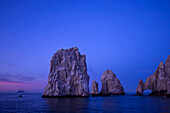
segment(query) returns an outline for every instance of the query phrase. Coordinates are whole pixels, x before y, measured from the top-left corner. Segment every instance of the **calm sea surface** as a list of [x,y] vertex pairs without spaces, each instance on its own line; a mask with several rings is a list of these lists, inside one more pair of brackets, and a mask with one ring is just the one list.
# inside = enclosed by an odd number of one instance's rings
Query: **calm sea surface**
[[123,113],[170,113],[170,98],[161,97],[141,96],[136,96],[128,94],[126,95],[119,96],[99,97],[79,98],[43,98],[41,97],[41,93],[25,93],[24,92],[23,97],[18,97],[19,94],[15,93],[0,93],[0,113],[6,113],[10,112],[17,113],[26,113],[43,112],[48,113],[46,112],[54,113],[52,112],[63,113],[85,113],[89,112],[100,113],[106,112]]

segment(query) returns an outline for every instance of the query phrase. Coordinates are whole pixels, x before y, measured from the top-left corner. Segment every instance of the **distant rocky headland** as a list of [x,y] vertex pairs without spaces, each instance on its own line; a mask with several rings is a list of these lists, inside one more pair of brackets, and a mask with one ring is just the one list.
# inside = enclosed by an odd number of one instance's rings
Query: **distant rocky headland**
[[[101,90],[99,93],[98,87],[98,83],[94,80],[93,80],[91,88],[91,92],[89,94],[89,78],[90,78],[87,72],[86,59],[86,55],[81,55],[77,47],[72,47],[74,48],[65,49],[61,49],[59,50],[52,56],[50,64],[50,70],[48,78],[48,83],[43,93],[42,97],[89,97],[89,95],[95,96],[99,96],[120,95],[124,95],[125,93],[124,89],[121,83],[117,77],[112,71],[107,69],[103,74],[101,78],[102,86]],[[165,65],[162,61],[159,65],[156,71],[152,75],[147,78],[145,83],[142,79],[138,82],[138,86],[136,90],[137,95],[143,95],[144,90],[149,89],[151,90],[151,95],[165,96],[169,96],[170,94],[170,56],[166,59]]]
[[149,89],[151,90],[151,94],[149,95],[164,96],[170,96],[170,54],[166,60],[165,65],[162,61],[159,65],[156,70],[152,75],[148,76],[145,82],[144,83],[142,79],[139,80],[137,89],[136,90],[137,95],[143,95],[144,90]]

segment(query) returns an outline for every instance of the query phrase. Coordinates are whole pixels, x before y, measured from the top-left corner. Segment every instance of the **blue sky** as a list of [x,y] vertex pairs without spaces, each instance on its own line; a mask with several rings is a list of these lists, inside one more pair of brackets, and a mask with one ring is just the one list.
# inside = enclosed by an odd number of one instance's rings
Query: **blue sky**
[[92,80],[96,80],[99,84],[99,91],[101,88],[101,82],[100,80],[103,72],[107,69],[111,69],[117,76],[123,85],[126,92],[135,92],[139,79],[145,79],[154,72],[161,61],[165,61],[170,53],[170,0],[90,0],[14,0],[0,0],[0,70],[0,91],[13,91],[23,87],[29,91],[42,91],[46,85],[49,71],[49,66],[51,57],[58,49],[63,48],[65,49],[77,46],[82,54],[86,54],[88,72],[90,76],[90,88]]

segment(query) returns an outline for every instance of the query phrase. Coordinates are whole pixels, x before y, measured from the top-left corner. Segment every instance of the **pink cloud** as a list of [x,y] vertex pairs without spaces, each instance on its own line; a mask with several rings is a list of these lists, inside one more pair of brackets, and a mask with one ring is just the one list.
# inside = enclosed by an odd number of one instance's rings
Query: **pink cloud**
[[35,84],[24,83],[20,83],[12,82],[6,82],[0,81],[0,85],[24,85],[31,86]]
[[5,92],[3,91],[7,92],[5,91],[15,92],[19,89],[23,89],[22,88],[27,92],[32,91],[30,92],[35,91],[43,91],[44,87],[45,87],[44,84],[39,83],[41,84],[28,83],[24,83],[10,82],[0,81],[0,92]]

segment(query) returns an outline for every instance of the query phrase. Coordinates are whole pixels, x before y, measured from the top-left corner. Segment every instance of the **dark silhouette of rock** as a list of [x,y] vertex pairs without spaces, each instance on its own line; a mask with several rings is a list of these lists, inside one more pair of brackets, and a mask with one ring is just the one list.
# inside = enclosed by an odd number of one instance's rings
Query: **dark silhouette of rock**
[[92,89],[90,93],[92,96],[98,96],[98,83],[94,80],[93,79],[92,85],[91,89],[92,87]]
[[65,96],[78,97],[76,96],[84,97],[89,96],[89,76],[87,72],[86,60],[86,56],[85,55],[81,55],[77,47],[73,47],[75,48],[63,49],[61,49],[56,52],[53,56],[50,63],[50,70],[48,78],[48,83],[44,90],[43,97],[60,97]]
[[141,80],[139,81],[138,86],[136,90],[137,94],[139,95],[143,95],[143,91],[147,89],[150,89],[151,90],[151,94],[149,95],[155,95],[162,96],[169,95],[170,93],[170,88],[169,90],[170,86],[170,55],[166,61],[165,66],[163,62],[161,62],[155,72],[146,79],[145,83],[143,83],[143,86]]
[[116,76],[112,71],[107,69],[103,74],[101,78],[102,84],[102,88],[100,92],[100,95],[105,96],[112,94],[113,95],[121,95],[125,94],[124,89],[118,78]]

